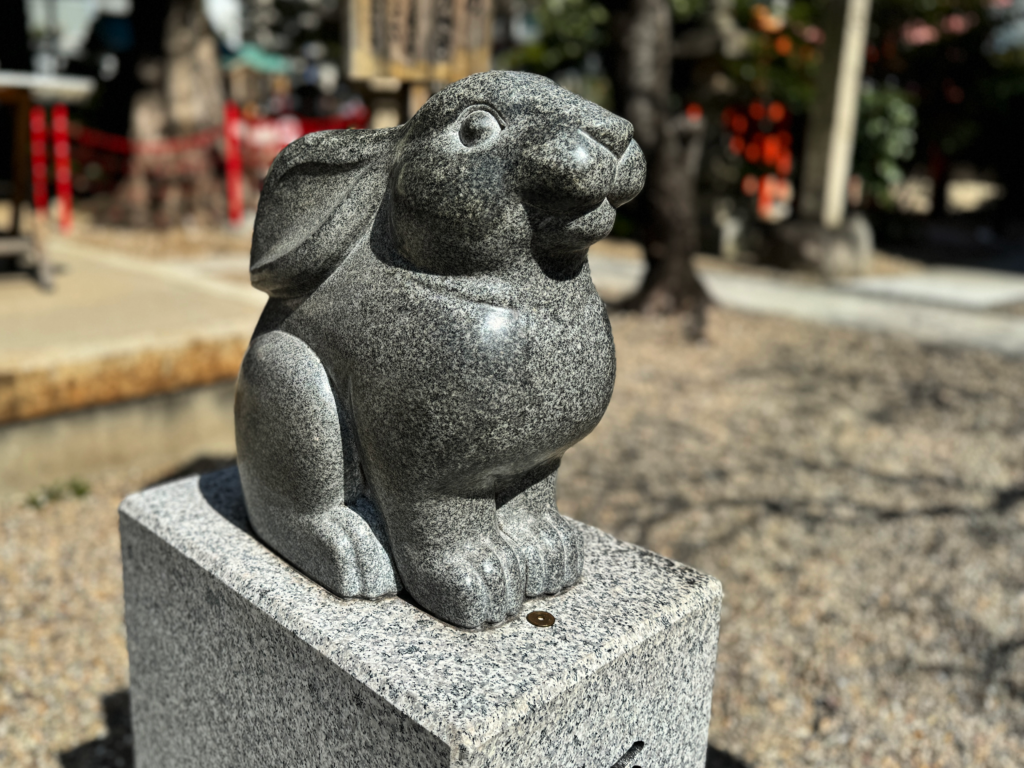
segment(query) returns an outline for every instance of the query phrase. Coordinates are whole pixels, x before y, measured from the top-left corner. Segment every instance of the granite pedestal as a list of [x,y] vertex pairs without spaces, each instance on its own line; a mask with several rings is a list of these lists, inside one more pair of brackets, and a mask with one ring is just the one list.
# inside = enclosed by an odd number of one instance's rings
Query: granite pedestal
[[[685,768],[704,766],[722,594],[720,584],[710,577],[576,522],[584,540],[585,562],[582,582],[563,594],[527,601],[521,614],[496,627],[469,631],[443,623],[399,596],[374,601],[338,598],[301,574],[252,536],[247,519],[236,469],[171,482],[129,497],[120,508],[135,757],[137,768],[254,766],[395,768],[445,766],[520,768]],[[556,617],[553,627],[537,627],[524,618],[530,611],[545,611]]]

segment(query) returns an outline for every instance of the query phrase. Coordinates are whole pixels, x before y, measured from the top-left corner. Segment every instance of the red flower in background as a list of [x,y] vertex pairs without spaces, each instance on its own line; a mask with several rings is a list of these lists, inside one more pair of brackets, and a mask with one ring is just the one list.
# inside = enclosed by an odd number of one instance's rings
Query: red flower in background
[[744,108],[731,106],[724,109],[721,115],[723,125],[729,133],[728,148],[733,155],[740,157],[749,165],[756,166],[743,176],[740,185],[741,192],[748,197],[756,197],[756,210],[760,218],[768,218],[776,200],[792,200],[793,185],[789,178],[794,170],[789,112],[782,102],[776,100],[769,103],[754,100]]

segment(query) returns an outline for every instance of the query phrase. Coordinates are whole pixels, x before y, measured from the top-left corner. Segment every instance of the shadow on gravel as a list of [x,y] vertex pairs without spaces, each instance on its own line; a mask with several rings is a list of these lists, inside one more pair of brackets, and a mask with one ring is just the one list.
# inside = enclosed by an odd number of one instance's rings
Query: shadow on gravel
[[742,761],[725,751],[717,749],[713,746],[709,745],[707,753],[706,764],[706,768],[750,768],[747,763]]
[[122,690],[104,697],[102,702],[106,721],[108,734],[105,738],[86,743],[60,755],[60,761],[63,768],[133,768],[133,759],[129,696],[129,690]]
[[[63,768],[133,768],[133,758],[129,690],[122,690],[104,697],[103,704],[108,733],[105,738],[86,743],[60,755],[60,761]],[[750,768],[748,765],[724,751],[708,746],[706,768]]]
[[195,474],[202,475],[235,465],[236,461],[235,456],[209,456],[203,455],[165,474],[149,483],[146,487],[149,488]]

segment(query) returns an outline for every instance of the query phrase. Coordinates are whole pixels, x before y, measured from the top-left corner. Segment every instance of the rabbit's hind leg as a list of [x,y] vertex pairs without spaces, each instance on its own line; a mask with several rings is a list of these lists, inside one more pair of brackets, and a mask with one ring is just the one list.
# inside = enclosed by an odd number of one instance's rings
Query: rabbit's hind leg
[[562,517],[556,508],[555,491],[558,461],[537,468],[499,490],[497,515],[500,528],[515,545],[526,566],[526,595],[532,597],[544,594],[554,594],[578,582],[582,575],[583,549],[580,533]]
[[243,362],[236,392],[235,415],[238,461],[250,524],[258,535],[272,549],[320,584],[341,596],[377,597],[396,593],[400,587],[387,548],[387,540],[378,513],[366,499],[359,497],[359,472],[354,445],[324,366],[310,348],[299,339],[278,329],[255,338]]

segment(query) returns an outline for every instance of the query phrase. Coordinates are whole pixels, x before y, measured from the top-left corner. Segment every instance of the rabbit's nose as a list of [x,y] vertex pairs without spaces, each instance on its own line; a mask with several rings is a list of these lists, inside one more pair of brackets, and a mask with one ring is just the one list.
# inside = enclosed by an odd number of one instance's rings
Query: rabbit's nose
[[602,109],[603,114],[591,116],[581,127],[582,131],[611,151],[617,158],[621,157],[628,147],[633,135],[633,127],[630,122]]

